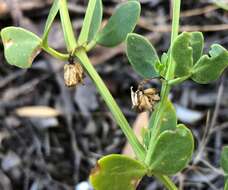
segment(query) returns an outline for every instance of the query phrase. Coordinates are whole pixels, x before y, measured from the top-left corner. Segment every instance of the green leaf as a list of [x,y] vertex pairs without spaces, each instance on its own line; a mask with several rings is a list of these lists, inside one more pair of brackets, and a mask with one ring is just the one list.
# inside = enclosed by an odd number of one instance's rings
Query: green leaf
[[226,68],[228,65],[228,53],[226,49],[221,46],[217,44],[213,44],[215,45],[212,45],[211,50],[209,53],[210,57],[207,55],[202,56],[198,62],[194,65],[192,72],[192,79],[196,82],[202,84],[207,84],[214,81],[218,79],[222,73]]
[[172,50],[172,56],[175,62],[175,76],[178,77],[182,77],[188,75],[189,75],[190,72],[193,65],[193,56],[192,58],[193,51],[191,46],[190,45],[191,34],[185,32],[178,36],[174,43]]
[[[168,101],[165,104],[164,109],[161,115],[160,124],[160,133],[167,130],[175,130],[177,125],[177,119],[176,112],[175,108],[170,100],[166,100]],[[151,117],[149,125],[149,128],[151,128],[153,127],[156,116],[158,109],[155,110],[157,111],[154,111]]]
[[43,39],[43,43],[46,45],[47,45],[48,37],[51,27],[52,23],[53,23],[56,16],[59,10],[59,0],[54,0],[53,4],[49,12],[49,14],[46,22],[44,31],[42,39]]
[[24,29],[17,27],[8,27],[3,29],[2,30],[1,32],[2,42],[3,40],[5,58],[9,64],[14,65],[21,68],[27,68],[31,67],[33,61],[36,56],[40,53],[41,49],[41,44],[42,42],[40,38],[34,34]]
[[155,63],[160,62],[157,54],[156,51],[149,41],[144,37],[140,35],[133,33],[127,35],[127,54],[129,61],[136,72],[145,78],[150,78],[158,76],[158,74],[155,70]]
[[193,32],[189,33],[187,32],[183,32],[183,33],[179,35],[175,41],[175,42],[172,49],[172,56],[174,60],[176,65],[175,68],[175,76],[178,77],[183,77],[189,75],[193,66],[193,64],[197,62],[200,58],[202,55],[204,43],[204,39],[202,33],[200,32]]
[[202,33],[200,32],[193,32],[189,33],[191,34],[190,44],[193,50],[193,64],[194,64],[199,60],[202,55],[204,46],[204,38]]
[[82,28],[79,36],[78,43],[84,45],[82,44],[90,42],[94,38],[98,31],[101,24],[103,11],[102,2],[101,0],[90,0],[88,5]]
[[221,158],[220,162],[221,166],[223,169],[226,175],[228,174],[228,146],[224,146],[222,151]]
[[161,62],[156,62],[155,67],[155,69],[159,75],[163,77],[164,79],[165,77],[167,68],[169,55],[168,54],[170,53],[163,53],[161,57]]
[[109,155],[104,157],[99,160],[96,167],[92,172],[90,176],[90,181],[92,184],[95,190],[135,190],[138,183],[141,178],[145,175],[147,171],[144,165],[143,165],[139,162],[138,161],[122,155],[112,154],[114,155]]
[[127,36],[127,34],[133,31],[139,18],[141,9],[140,4],[139,2],[135,1],[129,1],[125,3],[124,3],[120,6],[117,9],[114,13],[109,20],[107,24],[101,32],[97,35],[96,39],[97,43],[104,46],[111,47],[115,46],[119,44],[125,40]]
[[194,147],[194,143],[192,134],[190,130],[182,124],[180,124],[175,131],[168,130],[161,133],[157,139],[153,153],[151,159],[151,166],[150,164],[151,171],[159,174],[168,175],[172,175],[177,173],[186,167],[191,158],[193,151]]
[[[177,118],[175,109],[171,101],[169,100],[167,100],[166,105],[165,103],[164,109],[161,115],[160,124],[159,122],[160,129],[160,133],[161,133],[167,130],[175,130],[177,125]],[[149,130],[148,130],[146,135],[144,136],[147,138],[143,138],[144,140],[144,144],[147,149],[149,146],[149,142],[151,134],[151,131],[154,125],[155,119],[158,111],[159,103],[156,107],[154,112],[153,112],[149,122]]]

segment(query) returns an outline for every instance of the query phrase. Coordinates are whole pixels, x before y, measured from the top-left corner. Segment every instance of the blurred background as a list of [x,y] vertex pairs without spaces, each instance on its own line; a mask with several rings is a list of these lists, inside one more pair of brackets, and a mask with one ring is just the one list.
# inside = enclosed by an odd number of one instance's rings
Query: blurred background
[[[45,53],[41,53],[35,61],[31,69],[21,70],[7,64],[4,58],[2,44],[0,40],[0,190],[92,190],[87,182],[90,171],[101,156],[113,153],[123,153],[131,156],[132,152],[124,137],[88,76],[85,80],[85,85],[70,89],[65,87],[63,79],[63,69],[64,63],[54,59]],[[184,171],[173,178],[182,190],[223,190],[223,173],[219,166],[219,162],[222,146],[228,143],[228,87],[228,75],[226,71],[218,81],[209,85],[199,85],[191,81],[187,81],[172,90],[170,97],[175,104],[179,120],[184,123],[193,131],[196,143],[195,153],[192,162]],[[125,46],[121,45],[112,49],[98,47],[90,53],[91,60],[120,106],[139,137],[142,129],[146,126],[149,117],[148,113],[139,114],[131,109],[130,86],[136,86],[142,80],[131,68],[124,54]],[[202,31],[205,36],[205,52],[208,52],[210,45],[215,42],[228,48],[228,37],[227,33],[228,27],[228,2],[222,1],[198,0],[182,0],[181,31]],[[0,0],[0,29],[11,25],[23,27],[41,36],[52,1],[48,0]],[[135,31],[148,37],[161,55],[169,47],[170,37],[170,7],[171,1],[165,0],[141,0],[142,6],[142,13],[137,27]],[[76,35],[82,24],[88,0],[69,0],[69,9]],[[49,39],[51,46],[65,53],[65,46],[58,17],[53,26]],[[164,188],[152,178],[144,178],[140,184],[137,190],[157,190]],[[122,0],[103,0],[104,6],[104,21],[111,15],[115,8]],[[160,88],[160,81],[151,81],[150,86]],[[224,6],[218,6],[215,2],[225,2]]]

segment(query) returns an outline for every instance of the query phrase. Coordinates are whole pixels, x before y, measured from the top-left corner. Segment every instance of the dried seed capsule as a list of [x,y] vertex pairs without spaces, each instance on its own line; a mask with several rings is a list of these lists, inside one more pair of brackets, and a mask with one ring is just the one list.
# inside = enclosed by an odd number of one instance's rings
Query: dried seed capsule
[[79,84],[83,83],[83,81],[84,77],[85,77],[83,68],[82,67],[79,63],[68,63],[70,64],[65,64],[64,67],[64,77],[65,85],[68,87],[73,87]]

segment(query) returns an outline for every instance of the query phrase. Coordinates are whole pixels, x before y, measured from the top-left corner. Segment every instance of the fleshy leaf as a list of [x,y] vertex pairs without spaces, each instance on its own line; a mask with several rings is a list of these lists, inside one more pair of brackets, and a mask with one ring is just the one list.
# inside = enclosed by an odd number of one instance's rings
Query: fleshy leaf
[[102,2],[101,0],[90,0],[88,5],[82,28],[79,36],[78,43],[84,45],[82,44],[87,43],[89,42],[94,38],[98,31],[101,24],[103,11]]
[[202,33],[200,32],[192,32],[190,33],[191,35],[190,43],[193,50],[193,64],[194,64],[199,60],[202,55],[204,46],[204,38]]
[[228,175],[228,146],[224,146],[222,151],[221,158],[220,162],[221,166],[223,169],[226,175]]
[[215,45],[212,45],[211,50],[209,53],[210,55],[210,57],[207,55],[202,56],[198,62],[194,65],[192,72],[192,79],[196,82],[202,84],[207,84],[214,81],[218,79],[222,73],[226,68],[228,65],[228,53],[226,49],[221,46],[217,44],[213,44]]
[[153,153],[151,159],[151,163],[150,167],[153,173],[154,172],[159,174],[168,175],[172,175],[177,173],[186,167],[186,166],[190,160],[193,152],[194,147],[194,143],[192,134],[190,130],[182,124],[180,124],[175,131],[168,130],[161,133],[159,137],[157,139]]
[[145,78],[150,78],[158,76],[158,74],[155,70],[155,63],[160,62],[156,51],[149,41],[144,37],[140,35],[133,33],[132,33],[127,36],[127,54],[129,61],[136,72]]
[[8,27],[3,29],[2,28],[1,35],[4,46],[4,51],[5,57],[8,63],[12,65],[14,65],[21,68],[30,68],[34,59],[39,53],[41,50],[41,39],[33,33],[21,28],[17,27]]
[[117,9],[111,17],[106,25],[101,32],[97,34],[96,40],[98,44],[108,47],[112,47],[117,45],[124,41],[126,38],[128,33],[132,32],[134,29],[139,18],[141,9],[140,4],[139,2],[135,1],[129,1],[125,3],[124,3],[117,8]]
[[172,51],[172,55],[176,65],[175,68],[175,76],[178,77],[182,77],[190,75],[193,64],[194,64],[199,60],[202,55],[204,43],[204,39],[202,33],[200,32],[195,32],[187,33],[189,32],[184,32],[178,36],[173,46]]
[[52,23],[53,23],[56,16],[59,10],[59,0],[54,0],[53,4],[51,8],[46,22],[44,31],[42,39],[43,39],[43,43],[45,44],[49,43],[47,42],[48,40],[48,35],[50,31]]
[[136,160],[130,158],[123,155],[113,154],[114,155],[109,155],[102,158],[98,161],[97,166],[93,170],[91,173],[90,177],[90,181],[92,184],[95,190],[135,190],[138,183],[141,178],[145,175],[147,170],[146,170],[145,166]]
[[[162,113],[160,125],[160,133],[161,133],[167,130],[175,130],[177,125],[177,118],[175,109],[173,105],[169,99],[166,103],[164,109]],[[144,144],[148,149],[149,144],[149,140],[151,135],[151,131],[153,127],[156,116],[158,109],[155,108],[155,111],[153,112],[149,122],[149,130],[148,130],[146,135],[146,139],[142,138],[144,139]],[[159,103],[158,105],[155,107],[159,107]]]
[[[160,133],[161,133],[166,130],[175,130],[177,125],[177,118],[175,109],[173,105],[170,100],[167,100],[164,109],[162,113],[161,120],[160,126],[161,125],[160,129]],[[154,121],[156,117],[157,109],[155,112],[154,111],[150,120],[149,127],[150,128],[152,128],[154,123]]]
[[175,76],[177,77],[181,77],[189,75],[190,72],[193,65],[193,51],[191,46],[190,45],[191,34],[185,32],[180,35],[176,39],[172,49],[172,56],[175,62]]

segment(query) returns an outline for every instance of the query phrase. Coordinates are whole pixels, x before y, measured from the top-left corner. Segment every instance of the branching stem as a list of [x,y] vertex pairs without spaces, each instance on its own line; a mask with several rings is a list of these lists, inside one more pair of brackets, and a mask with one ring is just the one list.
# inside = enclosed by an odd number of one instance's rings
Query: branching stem
[[[178,35],[179,28],[180,10],[181,0],[173,0],[173,12],[172,29],[171,40],[169,57],[168,62],[168,66],[166,74],[166,81],[165,80],[162,85],[161,96],[161,101],[157,109],[158,109],[155,119],[154,125],[153,125],[151,133],[151,137],[148,150],[146,155],[145,162],[150,168],[151,159],[152,153],[153,155],[154,148],[156,144],[156,140],[159,134],[160,130],[160,124],[162,116],[162,114],[164,111],[165,106],[171,87],[169,83],[167,81],[172,80],[174,77],[174,70],[175,66],[171,54],[172,56],[172,49],[174,42]],[[165,176],[161,177],[163,183],[167,188],[171,190],[175,190],[177,189],[174,184],[175,189],[169,186],[168,185],[168,181],[167,181],[169,178]]]

